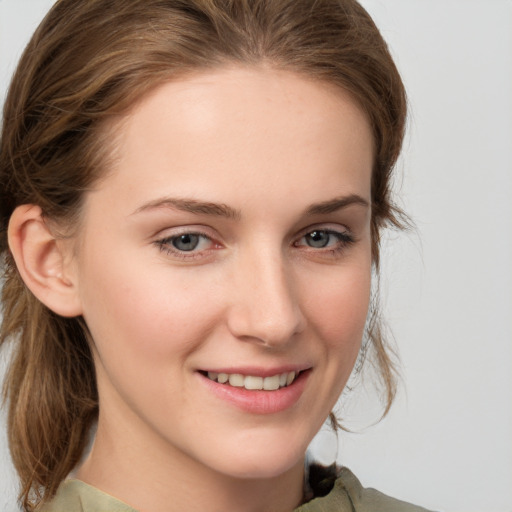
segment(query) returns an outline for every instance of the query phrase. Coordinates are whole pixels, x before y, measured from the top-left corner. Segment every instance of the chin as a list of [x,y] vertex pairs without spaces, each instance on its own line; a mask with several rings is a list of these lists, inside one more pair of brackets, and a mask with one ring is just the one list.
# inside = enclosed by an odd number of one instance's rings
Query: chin
[[271,479],[282,475],[293,469],[304,465],[305,452],[307,445],[294,448],[288,443],[284,443],[274,448],[271,445],[263,446],[255,444],[248,448],[244,447],[239,450],[230,457],[225,455],[221,460],[217,459],[214,464],[218,472],[228,475],[234,478],[249,479]]
[[262,462],[258,461],[250,461],[246,464],[241,464],[236,468],[225,468],[225,473],[234,478],[241,479],[265,480],[279,477],[297,467],[298,466],[302,467],[304,456],[298,459],[284,461],[280,460],[266,461]]

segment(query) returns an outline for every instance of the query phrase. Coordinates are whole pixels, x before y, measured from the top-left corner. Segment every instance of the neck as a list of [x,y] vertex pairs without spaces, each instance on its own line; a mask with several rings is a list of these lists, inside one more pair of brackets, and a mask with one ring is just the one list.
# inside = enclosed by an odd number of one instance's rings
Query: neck
[[171,446],[164,440],[141,436],[139,430],[135,436],[128,425],[114,430],[100,414],[96,436],[90,453],[77,472],[77,478],[115,497],[141,512],[169,512],[183,510],[192,512],[210,510],[236,510],[240,512],[289,512],[300,504],[303,493],[303,460],[299,460],[295,465],[278,475],[254,478],[243,478],[218,472]]

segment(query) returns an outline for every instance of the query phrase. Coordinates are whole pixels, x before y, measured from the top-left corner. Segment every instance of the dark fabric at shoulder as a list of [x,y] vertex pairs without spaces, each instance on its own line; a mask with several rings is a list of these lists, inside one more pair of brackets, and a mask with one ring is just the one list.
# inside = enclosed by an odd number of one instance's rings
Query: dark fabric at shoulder
[[392,498],[372,488],[364,488],[352,472],[346,468],[341,468],[337,479],[330,493],[323,497],[316,498],[296,509],[296,512],[429,512],[427,509],[410,504],[403,501]]

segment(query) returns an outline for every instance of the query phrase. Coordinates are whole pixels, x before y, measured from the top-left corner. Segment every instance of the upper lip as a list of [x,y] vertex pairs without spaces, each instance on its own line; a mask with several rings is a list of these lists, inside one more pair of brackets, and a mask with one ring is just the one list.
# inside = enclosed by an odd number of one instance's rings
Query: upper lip
[[301,365],[286,365],[267,368],[251,366],[223,367],[204,368],[198,371],[231,374],[239,374],[247,376],[268,377],[294,371],[296,373],[310,369],[311,369],[311,365],[303,364]]

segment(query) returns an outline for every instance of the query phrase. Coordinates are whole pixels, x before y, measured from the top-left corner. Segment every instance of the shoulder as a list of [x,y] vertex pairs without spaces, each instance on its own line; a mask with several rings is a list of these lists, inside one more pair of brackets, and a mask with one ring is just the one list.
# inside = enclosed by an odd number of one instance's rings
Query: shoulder
[[388,496],[372,488],[364,488],[352,472],[346,468],[341,469],[332,489],[326,496],[314,499],[298,508],[295,512],[430,512],[425,509]]
[[138,512],[124,503],[109,495],[79,480],[70,479],[63,482],[60,486],[55,497],[41,509],[41,512],[96,512],[100,511],[117,512]]

